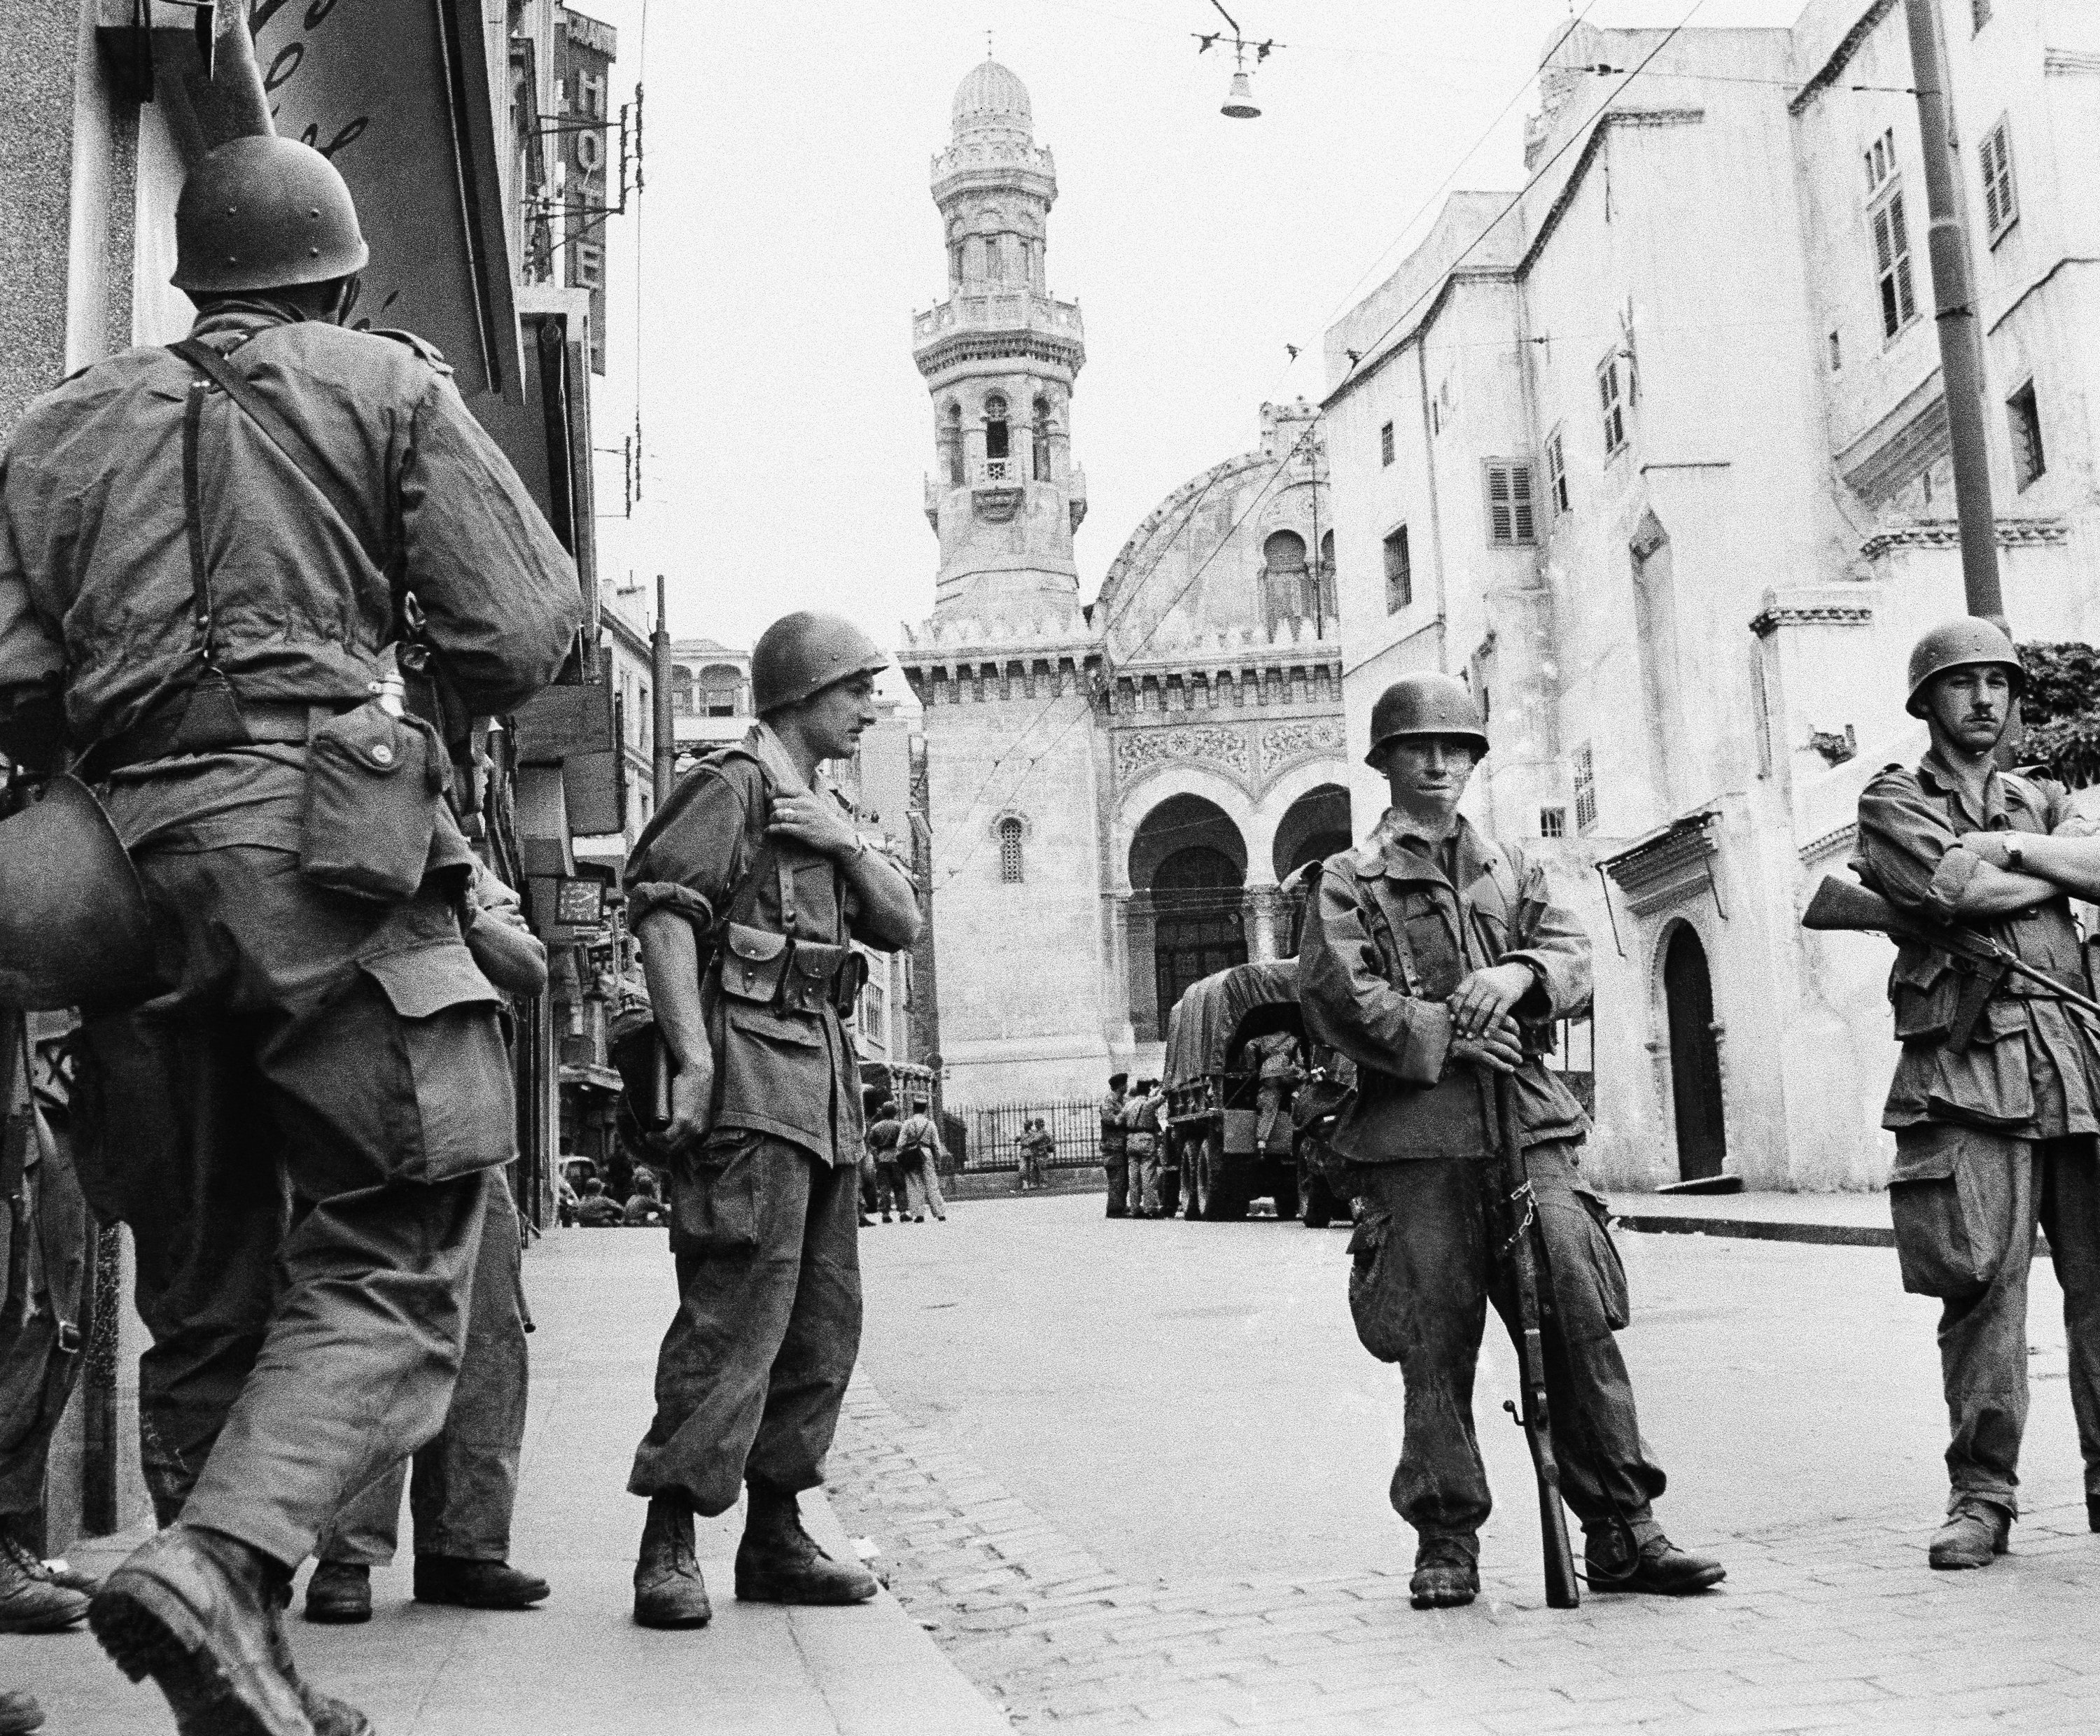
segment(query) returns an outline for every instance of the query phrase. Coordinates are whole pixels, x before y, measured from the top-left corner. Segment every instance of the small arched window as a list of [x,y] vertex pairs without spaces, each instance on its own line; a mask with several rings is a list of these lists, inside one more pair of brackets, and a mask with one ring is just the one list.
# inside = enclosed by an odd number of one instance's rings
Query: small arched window
[[960,404],[951,402],[948,406],[940,429],[940,441],[947,481],[951,487],[960,487],[965,480],[961,420],[962,413]]
[[1033,477],[1039,482],[1050,481],[1052,474],[1050,405],[1046,396],[1038,395],[1033,403]]
[[1280,530],[1271,534],[1264,542],[1264,566],[1268,625],[1273,632],[1280,623],[1300,620],[1308,615],[1306,546],[1303,538],[1293,531]]
[[986,399],[986,456],[988,460],[1004,461],[1010,457],[1008,402],[1002,394],[993,393]]
[[1325,621],[1334,622],[1339,619],[1339,607],[1334,533],[1330,529],[1322,534],[1320,545],[1319,569],[1317,576],[1321,614]]
[[1007,884],[1018,884],[1023,881],[1023,823],[1017,818],[1008,818],[1000,822],[998,828],[1000,881]]
[[681,666],[673,668],[672,681],[673,712],[681,714],[690,714],[694,709],[694,690],[692,674],[689,669]]
[[704,715],[714,718],[732,718],[743,714],[743,672],[732,665],[708,665],[701,670],[699,678],[700,702]]

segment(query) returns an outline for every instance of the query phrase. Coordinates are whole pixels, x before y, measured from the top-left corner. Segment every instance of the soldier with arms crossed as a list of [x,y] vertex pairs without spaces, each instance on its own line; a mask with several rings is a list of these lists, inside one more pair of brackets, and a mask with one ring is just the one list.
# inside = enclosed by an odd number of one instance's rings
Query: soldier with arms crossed
[[1362,849],[1329,859],[1312,890],[1299,958],[1305,1019],[1317,1040],[1357,1063],[1360,1096],[1332,1137],[1365,1208],[1351,1243],[1350,1298],[1361,1341],[1376,1358],[1400,1364],[1405,1388],[1405,1432],[1391,1498],[1420,1539],[1410,1593],[1418,1609],[1468,1604],[1478,1592],[1478,1533],[1491,1501],[1473,1426],[1471,1388],[1489,1303],[1516,1332],[1512,1279],[1498,1248],[1503,1235],[1498,1145],[1485,1111],[1494,1074],[1509,1075],[1543,1245],[1547,1377],[1562,1489],[1583,1525],[1591,1589],[1684,1595],[1723,1579],[1723,1566],[1674,1548],[1652,1515],[1665,1479],[1639,1430],[1628,1373],[1612,1333],[1627,1323],[1625,1278],[1598,1199],[1577,1168],[1588,1123],[1571,1095],[1526,1044],[1523,1026],[1579,1015],[1590,1004],[1590,944],[1572,914],[1554,903],[1542,868],[1480,834],[1457,810],[1488,741],[1472,694],[1449,676],[1422,674],[1395,682],[1374,707],[1369,763],[1388,776],[1392,803]]
[[[2020,976],[1980,977],[1926,944],[1902,943],[1888,988],[1901,1049],[1882,1120],[1896,1137],[1890,1204],[1905,1290],[1943,1300],[1939,1338],[1950,1427],[1948,1516],[1930,1544],[1934,1569],[1983,1568],[2005,1550],[2017,1506],[2017,1462],[2027,1408],[2026,1319],[2036,1218],[2040,1217],[2064,1296],[2071,1394],[2082,1448],[2089,1522],[2100,1531],[2100,1173],[2096,1173],[2095,1133],[2100,1132],[2100,1054],[2090,1021]],[[1911,653],[1908,710],[1929,724],[1932,747],[1917,766],[1888,766],[1862,792],[1855,871],[1904,915],[1982,932],[2041,973],[2081,994],[2091,993],[2068,899],[2100,899],[2100,839],[2072,815],[2062,791],[1996,770],[1994,757],[2025,680],[2014,645],[1991,621],[1965,618],[1928,632]]]

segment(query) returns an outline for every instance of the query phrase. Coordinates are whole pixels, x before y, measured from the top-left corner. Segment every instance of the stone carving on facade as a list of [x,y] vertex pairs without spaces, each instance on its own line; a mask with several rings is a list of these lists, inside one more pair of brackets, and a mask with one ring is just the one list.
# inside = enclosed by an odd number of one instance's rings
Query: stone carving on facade
[[1172,762],[1193,762],[1222,768],[1244,783],[1249,774],[1250,756],[1246,732],[1236,728],[1212,726],[1132,731],[1117,735],[1114,758],[1119,779],[1126,782]]
[[[1868,537],[1861,545],[1860,557],[1870,563],[1897,549],[1958,547],[1960,537],[1958,520],[1937,518],[1896,526]],[[2063,519],[2032,515],[2022,518],[1999,517],[1996,522],[1996,541],[2001,548],[2046,546],[2066,542],[2070,530]]]
[[1343,722],[1338,716],[1294,720],[1268,726],[1261,730],[1260,742],[1260,774],[1265,780],[1288,764],[1304,758],[1339,753],[1345,744]]

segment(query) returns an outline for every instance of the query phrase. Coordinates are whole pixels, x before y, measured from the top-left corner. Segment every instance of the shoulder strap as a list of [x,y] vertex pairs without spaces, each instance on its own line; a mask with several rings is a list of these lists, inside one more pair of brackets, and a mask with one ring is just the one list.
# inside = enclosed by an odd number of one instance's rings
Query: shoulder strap
[[359,527],[366,513],[338,472],[327,464],[304,431],[261,395],[244,373],[235,369],[218,351],[192,337],[169,346],[169,349],[225,392],[260,429],[281,453],[322,496],[377,572],[385,574],[389,566],[382,550],[375,549]]

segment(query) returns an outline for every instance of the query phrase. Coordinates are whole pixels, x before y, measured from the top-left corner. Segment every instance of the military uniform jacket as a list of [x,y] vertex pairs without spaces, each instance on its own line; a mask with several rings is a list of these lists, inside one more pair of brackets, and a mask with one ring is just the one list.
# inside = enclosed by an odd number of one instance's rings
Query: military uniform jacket
[[[1980,1125],[2017,1137],[2043,1138],[2100,1132],[2100,1069],[2093,1041],[2074,1015],[2040,987],[2009,975],[1991,996],[1966,1046],[1951,1051],[1946,1044],[1969,974],[1944,952],[1917,943],[1900,944],[1887,987],[1902,1051],[1885,1107],[1883,1126],[1897,1130],[1933,1121]],[[1983,811],[1973,812],[1956,780],[1933,752],[1915,768],[1889,765],[1862,792],[1855,872],[1899,910],[1938,922],[1957,921],[1952,903],[1982,861],[1955,841],[1965,831],[2090,834],[2060,789],[2022,776],[1992,773],[1985,785]],[[2090,993],[2084,957],[2067,896],[1973,925],[2049,977],[2081,993]],[[1939,1173],[1930,1156],[1923,1170],[1899,1163],[1892,1179],[1902,1181]]]
[[1126,1155],[1127,1129],[1124,1120],[1127,1102],[1111,1092],[1104,1095],[1099,1105],[1101,1149],[1105,1157],[1121,1158]]
[[[505,457],[467,409],[438,353],[414,338],[347,330],[260,300],[220,307],[192,334],[218,350],[334,465],[368,521],[350,527],[254,421],[218,390],[203,394],[195,432],[202,552],[209,577],[217,660],[240,701],[346,707],[364,702],[379,652],[397,636],[392,586],[360,543],[380,549],[428,618],[427,641],[471,715],[505,713],[549,679],[567,652],[581,613],[575,568]],[[197,680],[204,637],[196,614],[183,471],[186,422],[195,371],[167,349],[140,347],[94,365],[29,405],[0,459],[0,699],[63,680],[68,736],[75,752],[170,713]]]
[[716,1128],[761,1131],[801,1146],[827,1165],[856,1166],[863,1146],[863,1126],[858,1059],[849,1031],[830,1005],[805,1012],[723,989],[721,977],[732,924],[824,947],[840,947],[855,939],[885,951],[893,949],[859,925],[858,902],[836,863],[799,843],[767,837],[768,777],[752,748],[740,744],[704,761],[682,780],[640,837],[625,872],[633,922],[660,910],[673,910],[693,925],[701,948],[703,1007],[716,1060]]
[[[1357,1063],[1358,1101],[1331,1141],[1338,1155],[1357,1163],[1498,1156],[1483,1101],[1493,1085],[1489,1073],[1449,1060],[1454,1023],[1446,1003],[1462,978],[1477,969],[1516,961],[1530,966],[1536,983],[1515,1009],[1520,1022],[1535,1027],[1586,1012],[1590,999],[1590,944],[1573,915],[1554,902],[1543,869],[1516,850],[1485,838],[1462,817],[1448,851],[1402,834],[1390,812],[1362,849],[1335,855],[1323,864],[1312,890],[1299,956],[1299,990],[1305,1021],[1317,1040]],[[1534,1057],[1511,1080],[1524,1144],[1584,1137],[1587,1120],[1559,1077]]]

